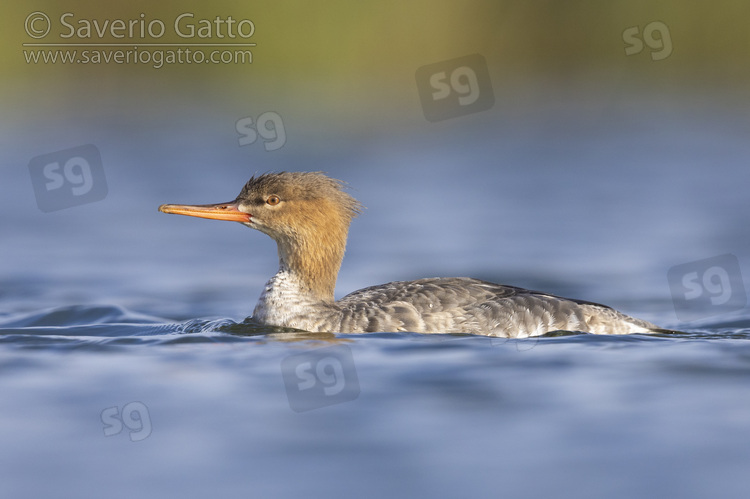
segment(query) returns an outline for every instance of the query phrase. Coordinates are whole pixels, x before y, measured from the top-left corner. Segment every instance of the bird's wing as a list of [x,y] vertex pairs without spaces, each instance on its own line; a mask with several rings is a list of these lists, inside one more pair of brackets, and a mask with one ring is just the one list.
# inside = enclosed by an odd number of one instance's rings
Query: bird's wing
[[405,331],[429,333],[469,333],[508,337],[536,336],[553,330],[567,330],[613,334],[633,333],[655,328],[652,324],[629,317],[606,306],[586,301],[561,298],[550,294],[468,278],[430,278],[413,281],[398,281],[362,289],[346,296],[337,302],[342,311],[342,328],[346,332]]

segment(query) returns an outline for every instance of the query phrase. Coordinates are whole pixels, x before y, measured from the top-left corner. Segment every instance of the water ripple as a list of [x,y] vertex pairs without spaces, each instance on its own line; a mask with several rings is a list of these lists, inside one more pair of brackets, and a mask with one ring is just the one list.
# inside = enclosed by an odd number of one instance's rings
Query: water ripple
[[681,341],[721,341],[750,339],[750,319],[742,318],[708,324],[689,331],[663,331],[647,335],[607,336],[561,331],[549,333],[541,337],[522,340],[501,339],[458,334],[426,335],[411,333],[371,333],[364,336],[326,333],[313,333],[262,325],[249,318],[239,322],[226,318],[199,318],[178,322],[136,313],[117,306],[86,306],[78,305],[0,317],[0,343],[17,347],[34,348],[92,348],[98,350],[113,347],[199,343],[229,343],[261,339],[285,342],[338,342],[366,338],[373,340],[401,340],[392,346],[397,350],[415,351],[422,349],[434,351],[473,348],[480,343],[489,347],[514,345],[519,351],[532,349],[539,344],[582,344],[614,347],[646,342]]

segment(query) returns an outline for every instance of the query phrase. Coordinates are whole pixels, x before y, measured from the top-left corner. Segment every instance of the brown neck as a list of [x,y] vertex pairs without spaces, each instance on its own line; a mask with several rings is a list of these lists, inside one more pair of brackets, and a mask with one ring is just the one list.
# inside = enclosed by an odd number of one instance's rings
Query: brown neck
[[350,219],[340,215],[333,210],[327,212],[311,213],[313,222],[309,226],[296,228],[292,234],[278,236],[277,243],[281,269],[286,268],[296,276],[315,299],[325,302],[333,302],[336,280],[344,255]]

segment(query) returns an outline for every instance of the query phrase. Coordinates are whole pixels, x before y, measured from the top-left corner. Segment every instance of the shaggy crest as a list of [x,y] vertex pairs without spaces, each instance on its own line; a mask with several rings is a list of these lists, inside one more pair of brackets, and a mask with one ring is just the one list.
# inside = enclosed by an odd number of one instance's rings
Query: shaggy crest
[[322,199],[333,200],[340,211],[351,219],[360,214],[363,207],[357,200],[343,190],[347,183],[328,177],[322,172],[285,172],[267,173],[257,176],[253,176],[244,186],[238,197],[260,204],[264,202],[265,197],[274,193],[284,199],[310,201]]

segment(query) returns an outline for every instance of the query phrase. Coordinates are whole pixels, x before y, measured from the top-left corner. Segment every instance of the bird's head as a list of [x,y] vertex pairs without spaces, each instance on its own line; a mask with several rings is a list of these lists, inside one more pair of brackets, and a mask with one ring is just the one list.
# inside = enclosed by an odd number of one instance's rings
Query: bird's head
[[235,200],[227,203],[204,205],[188,205],[166,204],[159,207],[160,212],[219,220],[236,221],[267,234],[277,242],[281,264],[295,270],[301,275],[308,275],[310,279],[333,273],[334,282],[343,257],[350,222],[361,210],[361,204],[343,190],[343,182],[329,177],[320,172],[282,172],[264,174],[250,179]]

